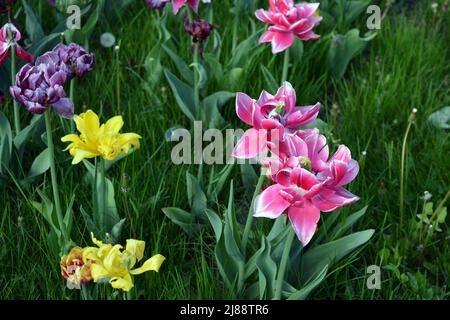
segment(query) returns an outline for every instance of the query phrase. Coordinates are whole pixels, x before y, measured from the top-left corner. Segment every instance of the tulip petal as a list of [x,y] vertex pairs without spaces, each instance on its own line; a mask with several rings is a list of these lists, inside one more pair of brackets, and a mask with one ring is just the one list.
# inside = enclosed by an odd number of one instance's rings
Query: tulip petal
[[254,217],[264,217],[274,219],[278,217],[290,206],[290,202],[286,200],[283,196],[284,186],[277,184],[269,187],[262,192],[255,200],[255,208]]
[[298,238],[304,247],[309,243],[313,236],[317,228],[317,224],[320,219],[320,210],[313,205],[310,201],[305,201],[302,207],[293,206],[289,209],[288,214],[290,220],[292,224],[294,230]]
[[253,116],[255,107],[254,104],[254,100],[252,99],[247,95],[243,93],[237,93],[236,98],[236,112],[238,116],[241,120],[249,125],[253,126]]
[[238,142],[234,149],[233,154],[234,158],[247,159],[254,158],[260,154],[264,149],[266,147],[267,137],[266,131],[262,130],[258,130],[253,128],[248,130],[247,130]]
[[299,127],[304,126],[314,121],[317,117],[319,113],[320,109],[320,103],[318,103],[313,106],[302,107],[296,108],[296,111],[292,113],[288,116],[287,122],[287,126],[293,129],[297,129]]
[[57,102],[53,104],[53,107],[59,115],[60,115],[64,118],[68,119],[72,119],[74,115],[74,106],[71,100],[67,98],[62,98]]
[[275,32],[273,37],[272,40],[272,53],[275,54],[283,51],[287,49],[292,46],[294,39],[294,37],[292,33],[288,32]]
[[[145,242],[140,240],[130,239],[129,238],[126,242],[126,246],[125,250],[136,258],[137,261],[139,261],[143,258],[145,247]],[[131,264],[134,266],[135,262]]]
[[34,60],[34,56],[26,51],[21,47],[20,46],[16,46],[16,53],[17,57],[23,61],[24,61],[28,63],[32,63]]
[[141,274],[148,271],[152,271],[159,272],[159,270],[162,264],[165,260],[165,257],[159,254],[157,254],[152,257],[144,262],[144,264],[139,268],[130,271],[130,274],[135,275]]
[[321,211],[325,212],[329,212],[333,211],[338,208],[344,206],[351,204],[359,200],[359,197],[344,189],[340,187],[334,188],[326,188],[322,189],[319,193],[311,199],[312,203]]
[[130,275],[126,275],[126,276],[122,278],[120,277],[112,277],[109,282],[113,288],[122,290],[127,292],[131,290],[134,286]]

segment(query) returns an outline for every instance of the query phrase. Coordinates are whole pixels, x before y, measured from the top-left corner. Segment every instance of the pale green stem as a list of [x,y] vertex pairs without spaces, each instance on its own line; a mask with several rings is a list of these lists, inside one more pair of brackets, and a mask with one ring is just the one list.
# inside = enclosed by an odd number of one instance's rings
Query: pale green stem
[[104,224],[105,224],[106,209],[106,184],[105,165],[105,161],[102,157],[102,159],[100,159],[100,177],[101,181],[100,200],[100,213],[99,217],[100,223],[100,229],[102,233],[107,231],[107,230]]
[[407,143],[408,136],[412,125],[412,121],[409,121],[405,134],[403,141],[401,158],[400,179],[400,194],[399,198],[400,212],[400,229],[401,229],[403,225],[404,213],[404,203],[405,187],[405,183],[404,179],[405,171],[406,153]]
[[289,60],[290,56],[289,53],[289,49],[286,49],[284,55],[284,59],[282,75],[282,81],[280,82],[285,83],[283,82],[287,81],[289,68]]
[[294,238],[295,238],[295,234],[292,228],[291,227],[287,236],[286,241],[284,248],[283,254],[281,260],[277,277],[276,282],[275,294],[274,299],[277,300],[281,300],[282,296],[282,289],[287,267],[289,261],[289,257]]
[[69,240],[63,216],[59,194],[59,189],[57,179],[55,160],[54,144],[53,142],[51,122],[51,116],[49,110],[45,113],[45,117],[47,140],[48,147],[50,154],[49,160],[50,162],[51,178],[53,193],[54,203],[56,208],[57,218],[60,230],[63,236],[64,244],[67,244]]
[[117,109],[117,113],[119,116],[122,112],[121,111],[121,89],[120,82],[121,78],[120,59],[120,55],[119,50],[120,52],[120,46],[119,48],[115,50],[116,62],[117,67],[116,74],[116,89]]
[[242,242],[242,249],[241,247],[244,256],[245,256],[248,242],[251,229],[253,221],[254,208],[255,202],[256,197],[258,196],[263,186],[264,181],[265,179],[265,175],[261,174],[257,183],[257,185],[253,195],[251,203],[246,222],[243,235]]
[[[8,35],[11,40],[11,45],[10,49],[11,55],[11,76],[12,86],[15,86],[16,82],[16,52],[15,48],[16,44],[11,30],[9,28],[8,31]],[[21,130],[19,105],[15,99],[13,99],[14,121],[16,135],[18,135]]]

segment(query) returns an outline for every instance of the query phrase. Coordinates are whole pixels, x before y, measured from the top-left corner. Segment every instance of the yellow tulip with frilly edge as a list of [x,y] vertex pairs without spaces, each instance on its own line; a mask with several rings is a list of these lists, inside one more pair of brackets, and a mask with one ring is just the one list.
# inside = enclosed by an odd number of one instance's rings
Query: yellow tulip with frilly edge
[[158,272],[165,259],[162,255],[158,254],[145,261],[140,267],[133,269],[137,262],[142,261],[145,248],[145,242],[133,239],[128,239],[124,251],[121,245],[104,244],[104,242],[97,240],[92,233],[92,240],[97,247],[88,247],[83,250],[83,261],[89,261],[91,264],[91,275],[95,283],[108,281],[113,288],[122,290],[127,292],[134,286],[132,276],[141,274],[148,271],[154,271]]
[[116,116],[107,121],[105,124],[100,125],[99,117],[91,109],[84,113],[73,117],[80,135],[74,134],[68,134],[61,139],[62,142],[71,142],[65,151],[68,150],[73,157],[72,164],[77,164],[85,159],[98,157],[99,156],[106,160],[113,160],[119,156],[128,154],[132,148],[140,148],[139,140],[142,137],[135,133],[119,133],[124,124],[122,116]]

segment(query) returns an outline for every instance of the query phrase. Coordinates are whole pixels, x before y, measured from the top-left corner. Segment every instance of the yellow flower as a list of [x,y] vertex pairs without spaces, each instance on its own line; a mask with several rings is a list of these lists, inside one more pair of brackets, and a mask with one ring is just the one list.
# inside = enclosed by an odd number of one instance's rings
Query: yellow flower
[[86,112],[74,117],[77,129],[81,135],[72,134],[68,134],[61,139],[62,142],[71,142],[65,150],[69,151],[73,158],[72,164],[77,164],[84,159],[93,158],[99,156],[106,160],[112,160],[121,155],[128,154],[131,148],[140,148],[139,140],[142,137],[134,133],[119,133],[124,124],[122,117],[120,116],[113,117],[104,124],[100,125],[99,118],[91,109]]
[[97,247],[92,247],[86,248],[83,252],[83,261],[96,261],[91,266],[91,272],[94,282],[108,281],[113,288],[129,291],[134,286],[132,278],[132,275],[137,275],[149,271],[154,271],[158,272],[161,265],[164,261],[165,257],[158,254],[145,261],[140,268],[133,269],[136,263],[142,260],[145,248],[145,242],[133,239],[128,239],[126,244],[125,251],[121,245],[102,244],[104,242],[97,240],[92,233],[92,240]]

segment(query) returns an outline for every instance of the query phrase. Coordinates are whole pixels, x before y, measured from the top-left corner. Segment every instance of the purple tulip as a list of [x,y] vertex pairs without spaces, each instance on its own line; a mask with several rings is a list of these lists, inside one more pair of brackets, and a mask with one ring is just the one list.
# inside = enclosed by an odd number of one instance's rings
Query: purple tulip
[[10,88],[10,93],[16,101],[25,106],[27,110],[35,114],[43,114],[49,107],[53,107],[58,114],[67,119],[71,119],[74,114],[74,107],[72,101],[66,97],[63,86],[67,79],[67,75],[52,59],[56,57],[51,53],[47,53],[38,59],[36,66],[28,64],[23,67],[16,76],[16,85]]
[[[92,70],[95,60],[95,56],[87,51],[82,47],[74,43],[67,45],[61,44],[57,45],[52,51],[56,54],[60,61],[60,65],[62,69],[66,72],[69,80],[75,77],[75,76],[80,78]],[[53,61],[56,58],[52,57]]]
[[204,47],[204,44],[208,38],[211,32],[215,27],[215,26],[211,24],[207,21],[202,19],[200,20],[195,20],[190,24],[187,14],[184,18],[184,25],[185,31],[192,37],[193,45],[193,49],[197,43],[199,47],[199,55],[202,56]]

